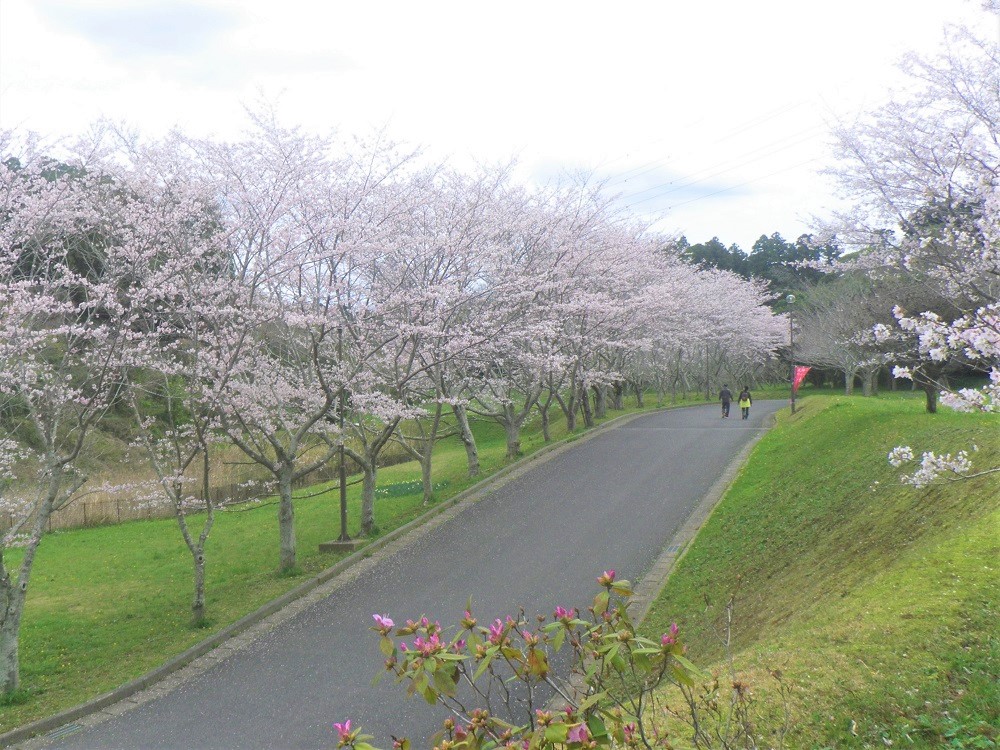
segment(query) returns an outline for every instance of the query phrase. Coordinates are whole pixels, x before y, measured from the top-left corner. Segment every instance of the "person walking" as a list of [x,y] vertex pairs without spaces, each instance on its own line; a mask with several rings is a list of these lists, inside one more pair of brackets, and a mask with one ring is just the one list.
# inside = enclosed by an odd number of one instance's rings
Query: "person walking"
[[732,394],[727,384],[725,384],[720,392],[719,397],[721,401],[722,414],[722,418],[729,418],[730,407],[732,399]]
[[752,403],[752,398],[748,386],[744,385],[743,389],[738,396],[738,402],[742,415],[742,420],[748,420],[749,416],[750,407]]

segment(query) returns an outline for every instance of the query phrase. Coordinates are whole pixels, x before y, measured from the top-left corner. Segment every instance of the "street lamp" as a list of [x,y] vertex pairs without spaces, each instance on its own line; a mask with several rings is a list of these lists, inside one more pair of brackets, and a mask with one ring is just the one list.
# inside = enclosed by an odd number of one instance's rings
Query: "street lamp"
[[338,469],[340,490],[340,535],[338,539],[319,543],[320,552],[352,552],[363,544],[360,540],[352,540],[347,531],[347,489],[344,438],[344,430],[346,403],[346,393],[343,374],[343,326],[337,326],[337,358],[342,370],[339,374],[341,380],[338,397],[338,421],[340,436]]
[[795,372],[794,339],[793,304],[796,298],[792,293],[786,296],[786,302],[788,306],[790,347],[791,373],[790,383],[791,387],[790,404],[791,413],[795,414]]

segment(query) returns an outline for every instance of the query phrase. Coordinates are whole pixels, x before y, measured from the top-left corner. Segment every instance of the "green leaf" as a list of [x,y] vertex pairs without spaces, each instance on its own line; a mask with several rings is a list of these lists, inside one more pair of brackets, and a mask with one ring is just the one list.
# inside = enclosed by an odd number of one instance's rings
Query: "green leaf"
[[685,657],[680,655],[674,655],[673,658],[692,675],[696,677],[705,678],[706,673]]
[[596,739],[597,738],[605,737],[609,734],[603,721],[598,716],[594,715],[587,720],[587,725],[591,735]]
[[488,655],[483,659],[475,673],[473,677],[473,681],[477,680],[486,670],[489,666],[493,658],[493,655]]
[[528,666],[532,674],[540,677],[546,675],[549,670],[549,666],[545,652],[537,648],[533,648],[529,651],[528,658]]
[[563,628],[561,628],[556,634],[553,640],[553,647],[554,651],[558,652],[561,648],[564,642],[567,631]]
[[440,669],[434,672],[434,684],[438,691],[443,695],[450,697],[454,696],[456,692],[456,686],[452,675],[448,673],[445,669]]
[[432,687],[428,685],[423,691],[423,696],[428,704],[435,705],[437,701],[438,696],[436,691]]
[[688,686],[693,686],[695,683],[688,671],[676,664],[672,664],[671,667],[671,673],[678,682]]
[[421,672],[418,676],[413,679],[413,689],[417,692],[422,692],[428,687],[429,681],[426,673]]
[[628,580],[622,580],[614,582],[611,587],[611,589],[620,595],[628,597],[633,595],[631,584]]
[[609,595],[606,590],[600,592],[596,595],[593,604],[594,613],[599,617],[603,615],[607,610],[609,602]]
[[565,743],[568,735],[569,727],[564,723],[553,723],[546,727],[544,735],[546,741],[553,743]]
[[604,692],[595,692],[583,699],[578,705],[578,712],[582,713],[597,703],[604,698],[605,694]]
[[512,661],[524,663],[524,655],[519,649],[511,647],[503,647],[502,650],[503,655]]
[[612,657],[611,655],[610,662],[613,668],[620,672],[625,671],[627,666],[625,660],[617,650]]
[[391,657],[395,651],[395,646],[393,642],[390,638],[383,636],[380,640],[380,652],[386,657]]

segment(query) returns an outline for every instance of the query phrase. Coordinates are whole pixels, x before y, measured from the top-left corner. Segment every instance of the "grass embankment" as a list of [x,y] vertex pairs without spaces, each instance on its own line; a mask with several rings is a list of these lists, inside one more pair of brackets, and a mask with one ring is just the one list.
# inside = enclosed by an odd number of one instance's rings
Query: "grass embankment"
[[777,426],[757,446],[749,462],[679,564],[643,626],[648,633],[662,633],[673,619],[681,623],[694,661],[726,674],[725,657],[718,634],[725,602],[736,592],[732,652],[737,670],[750,681],[760,714],[761,746],[774,746],[782,720],[779,696],[769,670],[780,669],[791,697],[786,748],[987,748],[1000,741],[1000,474],[919,489],[902,485],[884,457],[894,445],[909,444],[915,450],[955,451],[979,445],[973,456],[976,467],[1000,466],[1000,435],[996,418],[942,411],[928,416],[919,398],[810,397],[794,417],[785,413]]
[[[0,703],[0,733],[67,708],[128,682],[158,665],[340,560],[344,554],[318,552],[319,543],[339,536],[339,492],[334,484],[326,492],[295,502],[299,570],[296,576],[278,576],[277,509],[269,503],[219,513],[207,546],[207,627],[195,628],[190,625],[191,561],[173,518],[51,533],[43,540],[33,572],[20,643],[22,690]],[[409,463],[379,469],[379,487],[389,491],[376,498],[375,513],[379,534],[388,533],[424,512],[417,464]],[[465,449],[456,437],[441,442],[435,451],[434,480],[441,501],[480,481],[467,478]],[[504,431],[493,423],[476,422],[475,426],[483,478],[505,466]],[[522,452],[529,455],[545,445],[538,424],[527,427],[522,440]],[[360,486],[348,489],[350,533],[357,535],[360,515]],[[553,413],[552,436],[557,440],[567,435],[564,421]],[[17,549],[4,553],[12,568],[20,561]],[[632,400],[625,412],[609,411],[608,419],[637,409]],[[296,494],[314,495],[316,487]]]

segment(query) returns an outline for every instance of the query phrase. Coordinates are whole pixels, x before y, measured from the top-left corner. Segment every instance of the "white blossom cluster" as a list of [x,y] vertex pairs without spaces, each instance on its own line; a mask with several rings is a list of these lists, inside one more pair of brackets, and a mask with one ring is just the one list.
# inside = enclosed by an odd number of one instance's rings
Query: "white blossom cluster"
[[[943,475],[953,475],[957,477],[965,477],[972,471],[972,464],[966,451],[959,451],[956,455],[947,454],[939,455],[931,451],[922,453],[917,470],[912,473],[901,476],[901,482],[911,485],[917,488],[924,488]],[[891,451],[888,456],[888,463],[895,468],[902,468],[915,461],[914,451],[908,446],[898,446]]]

